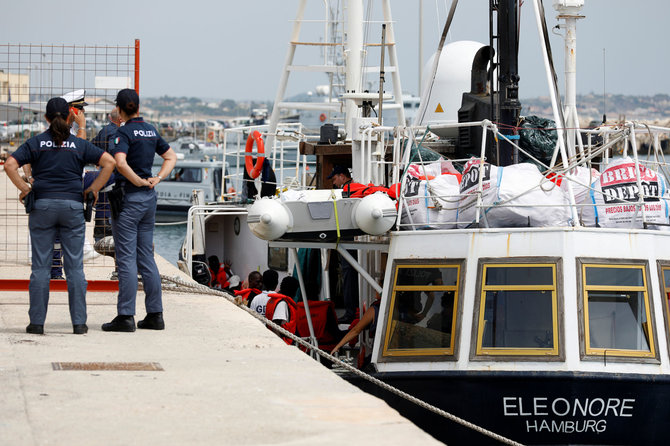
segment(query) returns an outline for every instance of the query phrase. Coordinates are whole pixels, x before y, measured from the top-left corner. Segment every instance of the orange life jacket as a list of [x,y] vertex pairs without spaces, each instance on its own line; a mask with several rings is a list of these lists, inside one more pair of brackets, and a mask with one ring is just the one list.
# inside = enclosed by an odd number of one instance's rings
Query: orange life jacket
[[[235,296],[242,296],[242,297],[245,302],[249,300],[250,296],[253,297],[261,293],[261,290],[256,289],[252,288],[248,288],[246,289],[238,290],[234,290]],[[251,293],[253,293],[253,296],[251,296]]]
[[342,197],[347,198],[347,197],[354,198],[361,198],[365,196],[370,195],[376,192],[381,192],[388,193],[388,188],[381,186],[374,185],[373,183],[366,184],[349,182],[343,186]]
[[[285,295],[277,293],[268,294],[269,299],[266,305],[266,318],[273,321],[274,312],[277,305],[284,300],[287,304],[290,319],[280,326],[294,335],[296,333],[297,321],[297,310],[298,306],[293,299]],[[284,341],[290,346],[293,342],[290,338],[283,337]]]

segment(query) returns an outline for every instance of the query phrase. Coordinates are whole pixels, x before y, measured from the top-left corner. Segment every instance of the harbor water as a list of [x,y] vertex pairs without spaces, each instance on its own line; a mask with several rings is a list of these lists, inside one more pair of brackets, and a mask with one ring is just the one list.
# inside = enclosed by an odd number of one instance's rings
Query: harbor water
[[186,234],[186,215],[166,215],[158,213],[156,217],[157,223],[154,229],[154,248],[156,253],[171,263],[176,266],[179,254],[179,250]]

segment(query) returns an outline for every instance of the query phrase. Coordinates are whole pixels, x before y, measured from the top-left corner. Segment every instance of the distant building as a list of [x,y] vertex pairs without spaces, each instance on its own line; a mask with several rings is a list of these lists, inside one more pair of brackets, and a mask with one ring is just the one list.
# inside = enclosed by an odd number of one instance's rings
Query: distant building
[[2,70],[0,70],[0,103],[28,103],[30,100],[30,84],[29,75],[25,74],[6,73]]

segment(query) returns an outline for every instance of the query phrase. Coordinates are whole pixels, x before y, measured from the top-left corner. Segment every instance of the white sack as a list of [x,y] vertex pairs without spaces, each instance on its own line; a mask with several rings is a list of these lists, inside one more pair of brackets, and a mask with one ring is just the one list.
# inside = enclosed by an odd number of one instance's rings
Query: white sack
[[[568,225],[570,213],[567,200],[561,189],[542,175],[534,164],[522,163],[504,167],[484,165],[484,175],[482,180],[483,192],[482,203],[485,207],[486,217],[489,227],[524,227],[529,225],[533,227],[560,226]],[[471,160],[466,166],[461,184],[461,199],[458,214],[458,228],[466,228],[475,222],[480,162]],[[483,226],[483,214],[480,218],[480,226]]]
[[[639,191],[635,171],[635,161],[627,157],[612,161],[603,172],[599,179],[593,183],[592,188],[585,201],[587,205],[583,208],[582,215],[583,222],[587,226],[596,226],[608,228],[643,228],[642,211],[637,209],[636,203],[639,199]],[[668,223],[668,192],[665,180],[654,171],[639,163],[640,180],[644,196],[645,210],[645,218],[648,223]]]
[[457,213],[459,198],[459,183],[457,175],[438,175],[432,180],[422,180],[412,177],[408,177],[406,185],[405,200],[400,224],[414,224],[407,229],[451,229],[456,227]]

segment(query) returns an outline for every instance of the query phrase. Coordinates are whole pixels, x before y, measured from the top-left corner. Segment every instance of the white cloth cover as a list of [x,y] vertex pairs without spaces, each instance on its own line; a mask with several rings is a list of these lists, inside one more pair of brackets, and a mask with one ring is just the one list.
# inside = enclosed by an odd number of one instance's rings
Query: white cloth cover
[[[489,227],[526,227],[568,226],[569,214],[568,202],[562,190],[542,175],[534,164],[523,163],[499,168],[485,163],[483,182],[483,202]],[[458,228],[469,227],[475,220],[478,183],[480,166],[479,161],[470,161],[466,166],[461,184],[461,204],[458,214]],[[479,225],[484,225],[481,216]]]
[[[593,183],[592,188],[585,200],[586,205],[582,212],[583,225],[610,228],[643,228],[642,213],[635,205],[639,198],[639,191],[635,171],[635,163],[633,159],[627,157],[611,161],[598,180]],[[639,163],[639,174],[645,202],[645,218],[648,223],[668,223],[668,192],[665,180],[654,171]],[[667,230],[667,227],[656,226],[655,229]]]
[[455,228],[459,197],[459,185],[458,176],[451,174],[437,176],[430,180],[420,180],[412,176],[407,178],[405,197],[401,219],[401,224],[414,224],[406,229],[450,229]]

